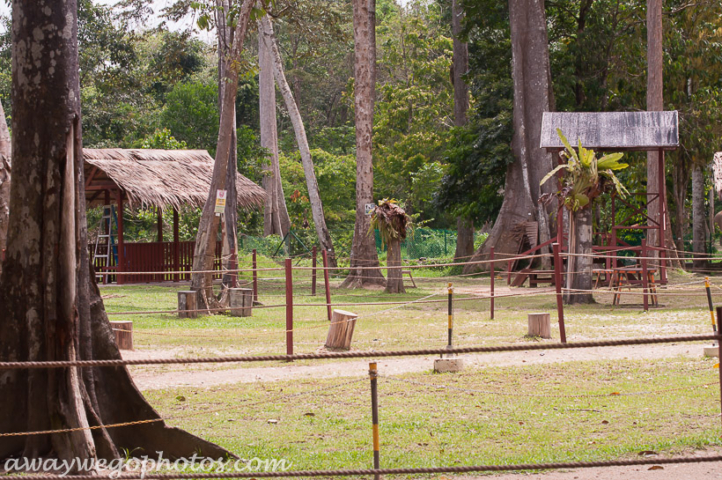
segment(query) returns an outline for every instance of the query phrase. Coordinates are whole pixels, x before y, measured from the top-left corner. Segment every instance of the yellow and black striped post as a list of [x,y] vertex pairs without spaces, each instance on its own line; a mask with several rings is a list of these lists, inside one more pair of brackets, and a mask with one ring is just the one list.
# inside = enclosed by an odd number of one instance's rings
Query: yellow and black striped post
[[447,348],[453,348],[453,284],[448,282],[448,343]]
[[711,320],[711,323],[713,327],[713,330],[716,334],[717,330],[717,326],[715,317],[713,304],[709,279],[709,277],[705,277],[705,286],[708,302],[709,311]]
[[[377,390],[377,382],[378,374],[376,361],[369,363],[369,371],[371,390],[372,421],[373,437],[373,469],[380,469],[380,452],[379,429],[378,403]],[[380,476],[381,475],[375,474],[373,479],[379,480]]]

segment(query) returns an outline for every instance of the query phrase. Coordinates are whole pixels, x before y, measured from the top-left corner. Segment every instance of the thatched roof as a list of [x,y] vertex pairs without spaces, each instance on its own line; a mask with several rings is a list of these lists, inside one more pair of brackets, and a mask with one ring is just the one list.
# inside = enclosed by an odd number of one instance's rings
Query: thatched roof
[[546,112],[543,115],[540,147],[550,150],[560,150],[564,148],[557,134],[558,127],[572,145],[577,145],[580,138],[583,147],[598,150],[674,150],[679,146],[678,115],[677,111],[641,111],[639,112]]
[[[211,183],[214,159],[204,150],[98,149],[84,149],[86,188],[86,199],[97,198],[96,204],[103,199],[95,192],[115,185],[125,192],[126,197],[132,207],[144,207],[148,206],[180,208],[184,205],[202,207],[207,199]],[[242,175],[237,174],[236,182],[238,206],[245,209],[263,208],[266,195],[263,189]]]

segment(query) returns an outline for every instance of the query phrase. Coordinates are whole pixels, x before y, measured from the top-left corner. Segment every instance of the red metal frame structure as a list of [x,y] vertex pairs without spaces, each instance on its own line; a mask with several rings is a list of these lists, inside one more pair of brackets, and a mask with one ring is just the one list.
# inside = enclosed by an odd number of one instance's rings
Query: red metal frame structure
[[[561,153],[565,148],[556,132],[559,128],[573,146],[580,142],[584,147],[600,151],[616,152],[639,151],[658,151],[658,179],[648,179],[646,192],[639,194],[646,196],[645,207],[656,201],[660,202],[660,218],[650,218],[646,207],[643,212],[622,199],[618,199],[646,217],[647,225],[630,226],[616,223],[612,228],[610,245],[595,246],[596,251],[608,251],[607,264],[608,268],[616,268],[617,258],[616,252],[622,247],[626,250],[638,251],[641,247],[631,247],[617,238],[617,231],[624,229],[658,229],[658,246],[647,246],[647,250],[658,250],[660,259],[660,283],[667,283],[665,237],[667,229],[667,201],[665,177],[665,152],[678,149],[679,144],[678,111],[658,111],[654,112],[545,112],[543,116],[540,146],[557,157],[559,164],[563,163]],[[563,220],[562,215],[557,215],[557,242],[564,247]]]

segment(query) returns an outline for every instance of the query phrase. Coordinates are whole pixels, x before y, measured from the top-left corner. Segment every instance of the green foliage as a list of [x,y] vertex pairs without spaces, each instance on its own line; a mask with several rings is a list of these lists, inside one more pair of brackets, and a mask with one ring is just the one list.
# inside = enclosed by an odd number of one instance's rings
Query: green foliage
[[152,134],[143,139],[140,145],[140,148],[145,149],[158,149],[169,150],[188,149],[187,144],[183,141],[179,141],[175,139],[167,128],[157,130]]
[[[557,166],[541,180],[540,185],[555,177],[558,172],[564,172],[562,189],[555,194],[570,212],[575,212],[590,207],[593,199],[608,190],[613,190],[622,197],[629,193],[613,172],[628,168],[628,164],[618,161],[623,157],[623,153],[612,153],[597,159],[594,151],[583,147],[580,141],[576,150],[571,146],[561,130],[557,128],[557,134],[565,146],[562,156],[567,158],[567,163]],[[546,194],[541,197],[547,200]]]
[[173,136],[179,140],[184,142],[192,149],[206,149],[214,157],[218,133],[220,118],[218,107],[218,86],[214,83],[184,82],[176,85],[167,95],[166,99],[167,103],[161,115],[162,125],[171,131]]

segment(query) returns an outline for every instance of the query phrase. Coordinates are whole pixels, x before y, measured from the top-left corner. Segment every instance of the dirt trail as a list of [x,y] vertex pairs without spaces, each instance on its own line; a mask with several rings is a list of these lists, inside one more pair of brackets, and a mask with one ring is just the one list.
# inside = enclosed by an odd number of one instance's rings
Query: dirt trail
[[[147,371],[134,371],[133,377],[140,390],[149,390],[188,386],[199,387],[208,387],[236,383],[267,382],[281,381],[297,378],[328,378],[362,376],[367,375],[369,359],[356,361],[310,365],[298,365],[266,366],[212,370],[214,364],[209,364],[209,370],[159,372]],[[486,366],[517,366],[533,364],[548,364],[581,361],[629,359],[658,359],[679,356],[698,358],[702,356],[703,344],[667,344],[540,351],[507,352],[488,354],[475,354],[463,356],[467,368],[482,368]],[[428,371],[433,368],[433,355],[424,357],[388,358],[379,360],[380,373],[390,375]],[[170,351],[137,351],[122,353],[125,359],[165,358],[173,357]]]
[[[618,479],[641,480],[717,480],[722,479],[722,466],[718,461],[709,463],[657,465],[663,469],[649,470],[653,466],[612,467],[581,469],[570,471],[553,471],[544,473],[508,474],[490,476],[466,477],[453,477],[457,480],[484,480],[488,479],[499,480],[603,480]],[[722,448],[711,448],[688,454],[680,454],[680,456],[717,456],[722,454]]]

